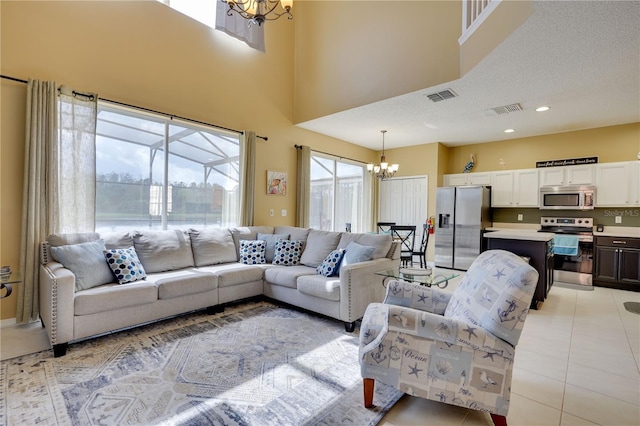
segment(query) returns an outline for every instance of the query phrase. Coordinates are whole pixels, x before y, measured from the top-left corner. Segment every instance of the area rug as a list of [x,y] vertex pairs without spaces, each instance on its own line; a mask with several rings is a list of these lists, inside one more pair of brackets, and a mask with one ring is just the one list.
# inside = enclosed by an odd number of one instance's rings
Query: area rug
[[267,302],[259,301],[228,308],[221,314],[196,313],[70,345],[66,356],[54,359],[51,350],[3,361],[0,365],[0,425],[120,425],[124,424],[201,425],[375,425],[403,394],[383,384],[376,384],[373,409],[363,408],[362,385],[358,361],[358,332],[346,333],[341,322]]

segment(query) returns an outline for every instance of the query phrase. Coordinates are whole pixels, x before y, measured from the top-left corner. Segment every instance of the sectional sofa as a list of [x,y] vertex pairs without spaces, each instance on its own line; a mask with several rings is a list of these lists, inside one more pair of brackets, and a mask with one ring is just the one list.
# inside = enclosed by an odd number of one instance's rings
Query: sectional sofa
[[201,309],[220,311],[226,303],[261,295],[343,321],[347,332],[353,331],[357,320],[362,317],[369,303],[381,301],[384,297],[383,281],[373,272],[399,267],[399,248],[389,235],[332,232],[285,226],[259,226],[236,228],[207,228],[203,229],[70,234],[51,235],[42,245],[42,261],[39,286],[41,320],[46,329],[56,357],[65,355],[69,343],[83,339]]

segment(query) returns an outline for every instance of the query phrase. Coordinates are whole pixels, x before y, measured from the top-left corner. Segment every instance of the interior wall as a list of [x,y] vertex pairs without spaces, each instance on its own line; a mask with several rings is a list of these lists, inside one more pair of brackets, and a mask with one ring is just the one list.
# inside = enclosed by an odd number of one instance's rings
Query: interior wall
[[295,3],[296,24],[294,121],[298,123],[454,80],[459,78],[459,50],[458,39],[460,35],[462,2],[458,1],[396,1],[388,2],[363,0],[359,1],[307,1]]
[[[469,162],[471,153],[475,155],[475,164],[473,172],[535,168],[537,161],[597,156],[600,163],[637,160],[637,156],[640,151],[640,122],[629,124],[523,138],[517,138],[481,144],[476,144],[449,148],[449,154],[444,174],[463,173],[464,166]],[[503,167],[500,163],[501,159],[505,162]]]

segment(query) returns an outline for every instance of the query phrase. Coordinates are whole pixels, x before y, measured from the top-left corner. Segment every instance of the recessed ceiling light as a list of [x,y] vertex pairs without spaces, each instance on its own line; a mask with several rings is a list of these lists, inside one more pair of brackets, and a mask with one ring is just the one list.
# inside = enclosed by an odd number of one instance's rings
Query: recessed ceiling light
[[512,133],[516,131],[513,129],[507,129],[503,132],[508,133]]
[[537,112],[542,112],[547,111],[551,108],[547,106],[542,106],[537,108],[536,109]]

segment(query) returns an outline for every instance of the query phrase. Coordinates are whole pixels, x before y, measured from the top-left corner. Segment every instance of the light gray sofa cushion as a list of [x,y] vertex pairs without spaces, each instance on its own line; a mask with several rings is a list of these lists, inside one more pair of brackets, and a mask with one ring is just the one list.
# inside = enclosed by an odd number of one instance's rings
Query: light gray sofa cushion
[[194,229],[189,230],[195,266],[201,266],[232,262],[238,261],[236,246],[231,231],[227,228],[207,228],[198,230]]
[[267,263],[271,263],[273,260],[275,251],[275,247],[276,241],[281,240],[289,240],[289,234],[277,234],[257,233],[256,239],[266,241],[265,259]]
[[75,275],[75,287],[76,291],[84,290],[104,284],[114,282],[115,278],[105,258],[104,253],[105,248],[104,241],[100,240],[82,243],[57,246],[50,247],[52,257],[67,268]]
[[147,280],[155,283],[158,288],[158,299],[169,299],[216,290],[217,286],[217,277],[210,273],[193,269],[186,269],[188,270],[173,271],[158,273],[148,276]]
[[310,228],[302,228],[287,226],[276,226],[273,233],[284,234],[290,234],[290,240],[299,240],[306,244],[306,242],[309,234],[311,230]]
[[365,246],[373,246],[375,249],[372,255],[371,259],[377,259],[386,257],[391,247],[393,240],[391,234],[377,234],[355,233],[344,232],[341,236],[338,248],[346,248],[351,241],[355,242]]
[[305,247],[300,260],[301,264],[315,268],[322,263],[325,258],[336,248],[340,240],[341,232],[321,231],[312,229],[309,233]]
[[94,233],[78,233],[56,234],[52,234],[47,237],[47,241],[50,246],[57,246],[77,244],[82,243],[94,241],[98,240],[100,237],[98,233],[92,232]]
[[115,284],[109,284],[82,291],[76,293],[74,299],[74,315],[87,315],[102,312],[112,311],[117,309],[156,302],[158,292],[157,287],[152,283],[144,281],[136,281],[138,282],[123,285]]
[[101,233],[100,236],[104,241],[105,245],[107,249],[111,249],[128,248],[134,245],[132,233],[127,231],[115,231],[111,232]]
[[258,265],[247,265],[239,263],[229,263],[229,264],[209,266],[201,268],[199,270],[212,273],[218,278],[218,286],[219,288],[232,286],[240,284],[261,281],[263,277],[263,268]]
[[302,293],[316,297],[329,300],[336,301],[340,301],[340,279],[337,277],[326,277],[319,275],[315,275],[311,276],[302,276],[297,279],[297,289]]
[[147,274],[158,272],[180,269],[194,266],[194,262],[188,233],[178,230],[169,230],[157,231],[148,230],[144,231],[138,231],[133,235],[134,242],[134,246],[140,260],[144,267]]
[[295,266],[279,267],[265,268],[264,273],[265,280],[269,283],[292,288],[297,288],[297,281],[298,277],[306,275],[317,275],[315,268],[302,265],[297,265]]

